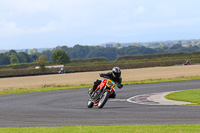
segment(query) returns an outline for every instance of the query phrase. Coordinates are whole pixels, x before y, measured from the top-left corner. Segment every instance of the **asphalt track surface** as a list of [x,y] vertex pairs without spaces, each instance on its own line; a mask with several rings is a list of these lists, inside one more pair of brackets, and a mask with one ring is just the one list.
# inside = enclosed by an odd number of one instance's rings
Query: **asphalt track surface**
[[111,100],[107,102],[103,109],[99,109],[96,107],[89,109],[87,107],[87,102],[88,98],[87,91],[89,89],[82,89],[66,90],[46,92],[40,92],[23,94],[3,95],[0,96],[0,127],[24,127],[47,126],[62,126],[85,125],[122,125],[145,124],[200,124],[200,106],[176,106],[168,105],[170,106],[162,105],[144,105],[132,103],[127,102],[126,99],[138,95],[152,93],[182,90],[200,88],[200,81],[186,81],[184,82],[180,82],[160,83],[150,84],[130,85],[124,86],[124,88],[120,90],[116,88],[117,96],[115,100]]

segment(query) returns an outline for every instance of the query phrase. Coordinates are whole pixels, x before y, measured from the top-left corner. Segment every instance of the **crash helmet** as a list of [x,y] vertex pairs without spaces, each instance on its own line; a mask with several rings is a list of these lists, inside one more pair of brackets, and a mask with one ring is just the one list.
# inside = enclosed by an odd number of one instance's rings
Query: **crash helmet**
[[113,77],[115,77],[119,78],[121,75],[121,71],[119,67],[113,67],[112,72]]

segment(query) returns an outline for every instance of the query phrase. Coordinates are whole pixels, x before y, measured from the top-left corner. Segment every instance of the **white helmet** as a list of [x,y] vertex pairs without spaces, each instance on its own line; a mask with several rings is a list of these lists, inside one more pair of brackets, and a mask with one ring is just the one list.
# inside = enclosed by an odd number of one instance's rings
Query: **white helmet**
[[118,79],[121,75],[121,71],[119,67],[113,67],[112,72],[113,77],[118,77]]

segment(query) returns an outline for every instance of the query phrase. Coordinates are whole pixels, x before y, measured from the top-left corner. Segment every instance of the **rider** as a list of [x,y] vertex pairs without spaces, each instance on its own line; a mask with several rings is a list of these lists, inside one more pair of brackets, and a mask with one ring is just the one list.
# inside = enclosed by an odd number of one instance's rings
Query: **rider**
[[190,65],[190,63],[188,59],[184,64],[185,65]]
[[[121,71],[119,67],[113,67],[112,72],[104,73],[106,74],[102,73],[101,72],[100,77],[108,78],[115,82],[120,90],[123,86],[121,83],[122,81],[121,75]],[[94,83],[93,87],[89,89],[89,93],[92,94],[93,92],[101,82],[102,80],[97,79]],[[111,94],[109,98],[114,98],[116,97],[116,93],[114,89],[112,90],[114,90],[112,94]]]

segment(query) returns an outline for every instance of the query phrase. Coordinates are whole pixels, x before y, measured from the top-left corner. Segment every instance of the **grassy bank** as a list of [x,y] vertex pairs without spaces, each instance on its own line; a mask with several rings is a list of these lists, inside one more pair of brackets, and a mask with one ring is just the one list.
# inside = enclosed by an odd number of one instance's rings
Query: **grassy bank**
[[13,90],[6,89],[2,91],[0,91],[0,95],[14,94],[25,93],[39,92],[50,91],[60,90],[73,89],[84,88],[88,88],[92,86],[93,85],[82,85],[78,86],[64,86],[58,87],[60,86],[56,87],[41,88],[35,89],[28,89],[24,88]]
[[4,133],[37,133],[35,132],[42,133],[94,133],[92,132],[99,133],[142,133],[196,133],[200,132],[200,125],[128,125],[122,126],[123,125],[119,126],[74,126],[56,127],[39,127],[21,128],[0,128],[0,131]]
[[167,95],[166,98],[169,99],[179,101],[184,101],[193,103],[197,103],[193,105],[200,105],[200,89],[193,89],[191,90],[186,90],[178,92],[175,92]]
[[[91,84],[82,84],[84,85],[74,86],[59,86],[53,87],[45,86],[42,88],[34,89],[30,89],[22,88],[13,90],[11,89],[3,89],[3,91],[0,91],[0,95],[14,94],[23,93],[39,92],[48,91],[62,90],[71,89],[85,88],[89,88],[93,85]],[[200,80],[200,77],[180,77],[182,78],[168,79],[151,79],[139,81],[134,81],[124,82],[121,84],[126,85],[143,84],[152,83],[157,83],[168,82],[183,81],[196,80]]]

